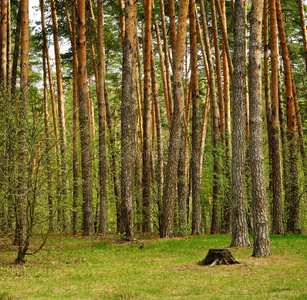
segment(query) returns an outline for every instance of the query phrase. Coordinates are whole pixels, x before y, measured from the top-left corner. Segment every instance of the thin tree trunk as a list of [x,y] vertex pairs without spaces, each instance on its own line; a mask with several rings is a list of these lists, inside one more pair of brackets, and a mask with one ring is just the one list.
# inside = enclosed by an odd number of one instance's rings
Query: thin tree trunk
[[11,87],[12,69],[12,65],[11,46],[12,43],[11,38],[11,1],[9,0],[7,6],[7,50],[8,48],[7,55],[7,90],[9,101],[11,101]]
[[174,75],[173,79],[174,87],[174,114],[172,120],[170,139],[168,153],[168,160],[166,170],[166,180],[163,195],[163,215],[161,237],[165,238],[174,236],[174,214],[176,194],[177,177],[180,143],[180,139],[182,132],[182,126],[184,110],[184,94],[182,78],[183,74],[183,69],[186,34],[186,26],[189,2],[188,0],[180,0],[179,8],[178,31],[177,30],[176,48],[174,48]]
[[45,139],[45,151],[46,155],[47,185],[47,197],[48,201],[49,221],[49,231],[52,232],[54,231],[53,224],[53,210],[52,187],[52,175],[50,163],[50,155],[49,150],[50,152],[49,131],[49,123],[48,100],[48,92],[47,79],[46,56],[46,49],[47,45],[44,44],[43,49],[43,73],[44,95],[44,121],[45,129],[44,127]]
[[151,127],[150,125],[151,121],[152,107],[150,91],[151,62],[152,35],[151,33],[152,23],[152,0],[143,0],[144,9],[145,13],[145,34],[144,57],[144,101],[143,124],[143,161],[142,185],[143,213],[142,232],[152,232],[152,201],[151,190],[152,186],[151,165],[151,145],[152,141],[151,132]]
[[278,56],[279,58],[278,47],[277,27],[276,12],[276,2],[272,0],[270,2],[270,13],[271,43],[271,90],[271,126],[270,128],[271,132],[269,144],[271,144],[272,173],[271,178],[272,182],[273,200],[273,220],[272,233],[280,235],[284,234],[282,218],[282,190],[281,167],[280,155],[279,136],[279,113],[278,115],[279,104],[278,89],[279,65]]
[[201,234],[201,217],[200,194],[200,175],[201,177],[200,168],[200,128],[199,95],[198,77],[197,52],[197,37],[195,15],[194,4],[193,0],[190,0],[189,8],[190,32],[190,50],[191,72],[191,83],[190,81],[192,92],[193,118],[192,121],[192,162],[191,160],[192,168],[192,234]]
[[234,19],[234,61],[233,59],[234,69],[233,98],[233,125],[232,146],[235,151],[233,151],[232,160],[232,241],[231,246],[249,246],[251,245],[248,232],[246,216],[246,207],[245,200],[246,196],[245,185],[245,162],[246,152],[245,148],[246,144],[246,136],[245,132],[246,126],[245,118],[246,104],[245,98],[246,84],[246,72],[245,68],[246,56],[245,25],[246,1],[240,0],[235,2]]
[[7,23],[8,19],[7,14],[7,8],[8,0],[2,0],[1,3],[1,41],[0,39],[1,45],[1,54],[0,77],[0,81],[2,97],[6,98],[7,88],[7,53],[8,49],[7,40]]
[[170,118],[169,95],[168,91],[167,78],[165,68],[165,61],[163,55],[163,51],[161,41],[159,28],[158,21],[159,20],[155,19],[155,28],[158,46],[159,55],[160,61],[160,65],[162,78],[163,88],[164,95],[166,108],[167,114],[168,124],[170,130],[171,122]]
[[222,36],[222,40],[224,44],[223,47],[223,51],[227,52],[225,53],[227,57],[228,62],[227,65],[229,68],[229,73],[231,78],[232,84],[233,82],[233,67],[228,40],[227,33],[226,14],[225,8],[225,4],[224,0],[215,0],[217,5],[218,11],[220,18],[221,28]]
[[61,178],[62,185],[60,209],[61,209],[63,228],[65,232],[69,232],[70,228],[69,223],[69,213],[68,208],[66,203],[67,197],[67,190],[69,183],[67,177],[68,170],[67,159],[67,146],[66,129],[65,118],[64,97],[64,93],[62,77],[61,63],[59,42],[58,31],[58,27],[56,11],[55,0],[50,0],[51,7],[52,23],[53,29],[54,47],[56,68],[57,82],[58,103],[59,123],[60,142],[62,167]]
[[161,117],[159,101],[158,96],[158,90],[156,74],[154,58],[154,50],[152,44],[151,57],[151,72],[152,92],[155,112],[156,120],[157,145],[158,160],[156,171],[157,195],[158,214],[159,228],[161,228],[162,220],[162,203],[163,181],[163,134],[162,130]]
[[[222,143],[223,143],[225,131],[224,107],[223,99],[222,78],[221,66],[220,51],[219,42],[218,31],[216,14],[215,7],[215,2],[219,2],[219,0],[210,0],[211,9],[212,21],[213,33],[213,37],[215,52],[216,77],[217,77],[218,98],[219,110],[219,130],[221,134],[222,139]],[[219,19],[222,20],[222,18]]]
[[[164,5],[164,1],[160,0],[160,8],[161,14],[162,28],[164,47],[165,62],[166,72],[167,87],[168,95],[168,101],[169,109],[167,112],[169,116],[168,117],[171,123],[173,112],[173,110],[172,91],[170,65],[169,48],[167,34],[166,29],[165,18]],[[170,130],[170,125],[169,128]]]
[[179,235],[184,236],[186,235],[187,231],[187,182],[186,178],[187,178],[185,169],[186,165],[185,159],[186,160],[184,151],[183,132],[182,134],[180,147],[179,154],[178,169],[177,173],[178,179],[177,187],[178,201],[178,231]]
[[73,59],[73,207],[72,205],[73,213],[72,223],[73,227],[73,234],[77,234],[78,230],[78,204],[79,186],[78,179],[79,181],[78,162],[78,112],[79,108],[78,101],[78,59],[77,55],[76,32],[76,9],[75,5],[71,5],[71,14],[72,18],[70,23],[70,16],[68,8],[66,3],[65,8],[67,17],[71,43]]
[[200,6],[203,26],[204,32],[204,37],[209,69],[210,79],[210,85],[211,107],[211,111],[213,118],[213,127],[212,131],[213,135],[213,157],[214,163],[213,188],[213,202],[212,215],[211,230],[211,234],[216,234],[219,230],[219,206],[218,202],[219,186],[218,178],[219,170],[219,156],[218,152],[219,142],[219,135],[218,112],[218,106],[216,97],[214,72],[212,58],[210,42],[209,33],[206,19],[206,15],[203,1],[200,0]]
[[301,233],[300,222],[299,199],[298,168],[297,142],[296,137],[295,114],[293,91],[292,85],[291,70],[290,59],[286,39],[282,15],[280,0],[276,0],[277,20],[278,27],[279,33],[279,37],[284,67],[284,74],[286,91],[287,101],[287,124],[288,132],[287,130],[288,137],[289,149],[292,149],[289,152],[289,162],[290,166],[289,171],[289,193],[286,193],[286,198],[287,220],[287,230],[296,233]]
[[18,139],[19,143],[18,156],[18,194],[16,212],[16,225],[17,235],[18,255],[16,261],[18,263],[24,262],[25,255],[28,247],[27,243],[27,236],[29,233],[27,231],[27,213],[28,191],[27,166],[28,159],[27,132],[28,106],[28,79],[29,57],[29,16],[28,12],[29,8],[29,0],[21,0],[20,8],[21,10],[21,58],[20,81],[20,86],[19,115]]
[[12,84],[12,95],[14,95],[16,91],[17,72],[17,68],[19,57],[20,36],[21,26],[21,7],[22,1],[20,1],[19,4],[17,19],[17,23],[15,35],[14,53],[13,55],[12,74],[12,81],[11,86]]
[[106,162],[106,143],[105,139],[106,109],[104,96],[105,88],[105,69],[104,62],[105,64],[104,41],[104,29],[103,0],[98,0],[97,11],[98,9],[98,34],[97,38],[98,44],[98,92],[97,99],[98,103],[99,123],[99,187],[100,205],[99,222],[98,233],[102,234],[106,234],[107,228],[107,190],[106,177],[107,173]]
[[[226,182],[225,191],[225,198],[223,202],[222,213],[223,218],[221,223],[222,231],[229,234],[231,225],[231,143],[230,139],[231,135],[230,114],[230,98],[229,75],[229,57],[227,53],[227,43],[228,41],[224,39],[227,38],[227,25],[225,28],[226,32],[226,36],[222,34],[222,59],[223,63],[224,97],[224,107],[225,129],[225,154],[224,158]],[[221,5],[221,12],[219,11],[221,21],[226,23],[226,13],[225,0],[221,0],[221,4],[219,6],[219,1],[215,2],[218,4],[218,11]]]
[[303,0],[297,0],[299,8],[300,18],[302,31],[303,43],[304,54],[305,62],[306,72],[307,70],[307,31],[306,26],[305,15],[303,3]]
[[300,110],[298,101],[296,89],[294,81],[292,67],[291,69],[291,73],[292,85],[294,100],[294,104],[296,119],[297,128],[298,132],[299,140],[300,154],[301,152],[303,166],[303,170],[305,177],[305,183],[306,185],[307,176],[306,171],[307,173],[307,163],[306,150],[304,140],[302,123]]
[[261,68],[262,40],[261,42],[262,34],[263,0],[252,0],[250,35],[249,58],[249,89],[250,111],[250,160],[252,184],[252,199],[253,217],[254,239],[253,252],[252,256],[260,257],[271,255],[269,231],[269,224],[268,207],[266,191],[264,164],[262,129],[262,99]]
[[92,173],[91,150],[90,138],[89,121],[89,114],[87,105],[88,91],[87,78],[86,55],[85,19],[85,0],[78,0],[78,37],[79,41],[78,46],[78,69],[79,91],[79,120],[81,144],[81,157],[82,179],[83,209],[83,215],[82,234],[86,236],[94,235],[93,199],[92,190]]
[[122,96],[121,119],[121,140],[122,144],[121,149],[121,160],[122,164],[121,177],[121,186],[122,220],[121,233],[128,239],[134,239],[134,232],[133,209],[134,195],[135,173],[136,152],[135,115],[135,107],[137,83],[136,73],[137,35],[137,1],[132,2],[128,0],[125,0],[125,35],[123,59],[123,67],[122,72],[123,76],[122,81]]

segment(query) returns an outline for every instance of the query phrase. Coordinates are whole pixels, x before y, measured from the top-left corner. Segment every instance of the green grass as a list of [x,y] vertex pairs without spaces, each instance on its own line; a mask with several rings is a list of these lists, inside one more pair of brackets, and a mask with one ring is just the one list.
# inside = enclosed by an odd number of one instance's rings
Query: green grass
[[210,248],[227,247],[231,241],[231,237],[226,235],[191,237],[180,239],[165,240],[149,237],[132,242],[121,242],[115,237],[97,238],[66,237],[54,235],[50,237],[44,249],[35,255],[27,257],[27,263],[19,266],[11,263],[14,259],[15,253],[8,251],[0,253],[0,299],[307,299],[307,236],[271,236],[273,256],[266,258],[251,258],[252,248],[231,248],[233,255],[240,263],[239,265],[210,267],[206,266],[200,266],[196,263],[203,259]]

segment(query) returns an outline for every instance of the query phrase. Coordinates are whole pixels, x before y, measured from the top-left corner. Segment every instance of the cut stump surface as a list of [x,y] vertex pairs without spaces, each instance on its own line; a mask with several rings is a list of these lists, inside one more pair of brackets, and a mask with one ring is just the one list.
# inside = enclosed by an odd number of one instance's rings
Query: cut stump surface
[[235,260],[230,250],[226,249],[209,249],[209,251],[207,255],[203,260],[198,263],[201,265],[208,265],[212,266],[225,264],[223,265],[238,264],[239,264],[239,262]]

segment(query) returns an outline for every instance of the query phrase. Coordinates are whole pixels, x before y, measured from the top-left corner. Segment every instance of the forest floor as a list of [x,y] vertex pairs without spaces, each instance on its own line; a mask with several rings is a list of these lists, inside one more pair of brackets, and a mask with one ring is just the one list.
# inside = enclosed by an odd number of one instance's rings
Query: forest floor
[[[139,236],[137,240],[132,242],[124,242],[113,236],[88,238],[58,235],[50,235],[46,244],[42,250],[33,256],[28,256],[26,264],[18,265],[13,263],[17,253],[7,249],[0,248],[0,299],[187,299],[307,299],[307,236],[271,236],[272,256],[267,258],[252,258],[252,248],[230,248],[234,257],[241,264],[225,266],[201,266],[196,263],[203,259],[210,248],[227,248],[231,242],[231,235],[219,235],[179,238],[166,240],[151,236]],[[40,241],[40,236],[34,236],[34,244],[38,245]]]

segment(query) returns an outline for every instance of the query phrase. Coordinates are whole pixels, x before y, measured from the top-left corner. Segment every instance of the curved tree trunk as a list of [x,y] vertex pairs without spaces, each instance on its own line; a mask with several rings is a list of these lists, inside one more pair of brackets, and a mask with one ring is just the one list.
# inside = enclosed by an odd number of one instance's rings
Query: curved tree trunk
[[262,40],[261,42],[262,32],[263,0],[252,0],[250,35],[249,56],[249,89],[250,111],[250,160],[252,184],[252,198],[253,218],[254,236],[253,257],[271,256],[269,232],[269,224],[268,207],[265,180],[262,128],[262,105],[261,64]]
[[246,216],[246,205],[245,200],[246,196],[245,185],[245,162],[246,152],[245,148],[246,144],[245,132],[246,128],[245,116],[246,106],[245,96],[246,86],[246,72],[245,68],[246,56],[245,25],[246,1],[241,0],[235,1],[234,16],[234,56],[233,60],[234,68],[233,99],[233,125],[232,146],[235,151],[233,151],[232,160],[232,241],[231,246],[249,246],[251,245],[248,232]]

